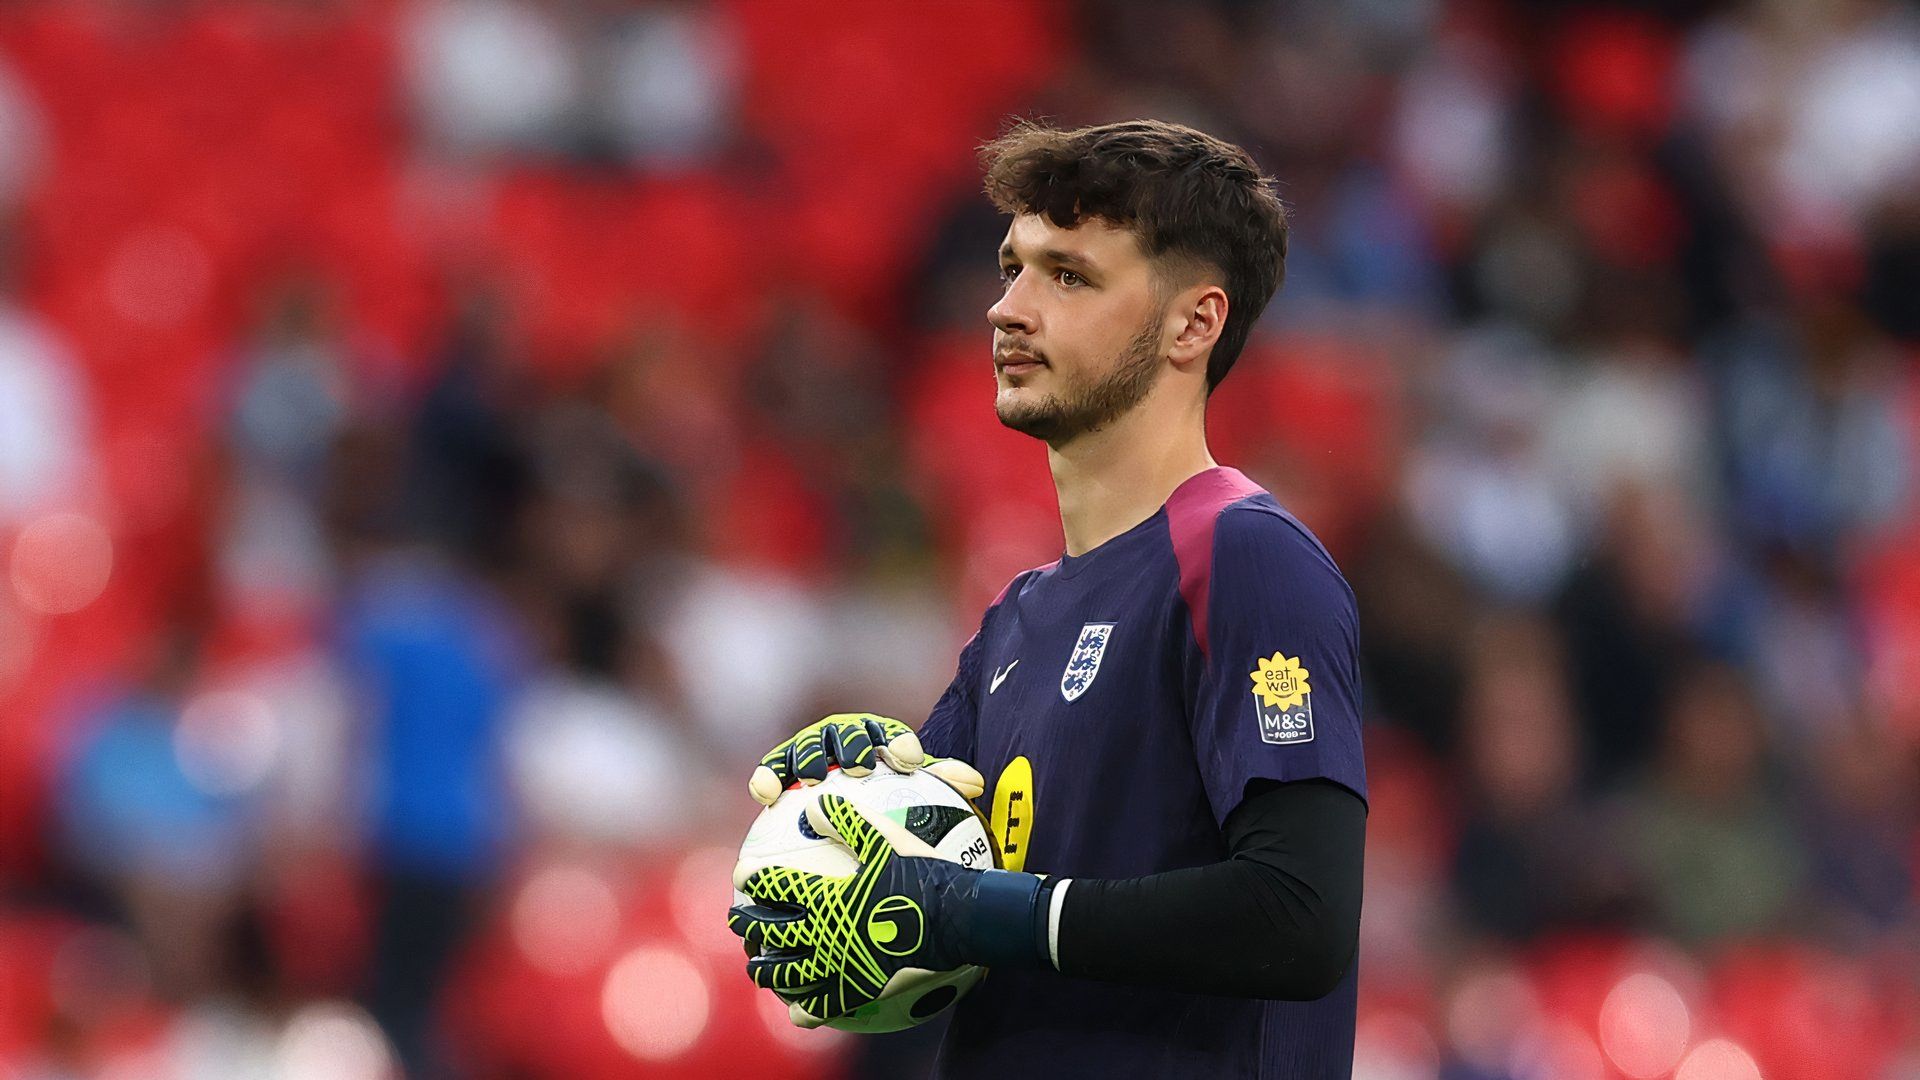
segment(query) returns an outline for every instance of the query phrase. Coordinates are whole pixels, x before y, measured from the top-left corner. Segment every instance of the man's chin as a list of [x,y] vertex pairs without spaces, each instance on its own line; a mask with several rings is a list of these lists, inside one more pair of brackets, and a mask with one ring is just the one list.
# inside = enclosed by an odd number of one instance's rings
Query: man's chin
[[1002,391],[996,402],[996,414],[1003,426],[1028,436],[1051,442],[1063,435],[1063,417],[1053,401],[1037,402],[1010,397],[1010,391]]

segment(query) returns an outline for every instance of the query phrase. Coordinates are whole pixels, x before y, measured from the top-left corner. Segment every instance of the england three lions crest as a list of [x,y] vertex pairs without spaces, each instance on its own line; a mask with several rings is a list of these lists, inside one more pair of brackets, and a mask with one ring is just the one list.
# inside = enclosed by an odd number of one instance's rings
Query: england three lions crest
[[1072,702],[1085,693],[1096,677],[1113,628],[1114,623],[1086,623],[1083,627],[1062,675],[1060,688],[1063,698],[1068,702]]
[[1250,673],[1260,733],[1263,742],[1283,745],[1313,741],[1314,734],[1309,673],[1296,658],[1289,658],[1277,652],[1270,658],[1259,659],[1257,669]]

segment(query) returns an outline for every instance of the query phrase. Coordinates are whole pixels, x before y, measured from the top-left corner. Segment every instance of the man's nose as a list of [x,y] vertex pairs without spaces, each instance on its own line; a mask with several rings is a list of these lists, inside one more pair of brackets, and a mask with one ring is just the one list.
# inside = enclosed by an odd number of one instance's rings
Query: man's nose
[[1004,333],[1020,333],[1033,334],[1037,329],[1037,322],[1030,307],[1026,302],[1026,293],[1021,286],[1021,281],[1017,277],[987,312],[988,320],[996,329]]

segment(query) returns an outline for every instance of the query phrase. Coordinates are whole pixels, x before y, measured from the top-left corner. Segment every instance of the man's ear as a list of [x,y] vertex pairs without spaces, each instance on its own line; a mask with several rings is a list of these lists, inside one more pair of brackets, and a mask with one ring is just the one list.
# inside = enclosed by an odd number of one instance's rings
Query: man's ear
[[1169,318],[1174,321],[1175,333],[1168,358],[1177,366],[1184,368],[1197,361],[1205,362],[1223,330],[1229,311],[1228,297],[1219,285],[1203,285],[1184,290],[1176,296],[1169,310]]

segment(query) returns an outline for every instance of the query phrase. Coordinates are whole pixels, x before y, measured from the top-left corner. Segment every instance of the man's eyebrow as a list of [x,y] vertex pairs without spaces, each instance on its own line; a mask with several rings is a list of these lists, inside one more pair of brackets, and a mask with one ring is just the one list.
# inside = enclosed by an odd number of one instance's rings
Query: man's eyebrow
[[[1097,265],[1094,260],[1083,252],[1066,249],[1048,248],[1038,252],[1040,260],[1057,265],[1071,265],[1080,267],[1091,268]],[[1003,262],[1014,260],[1018,257],[1012,245],[1004,242],[998,249],[999,259]]]

